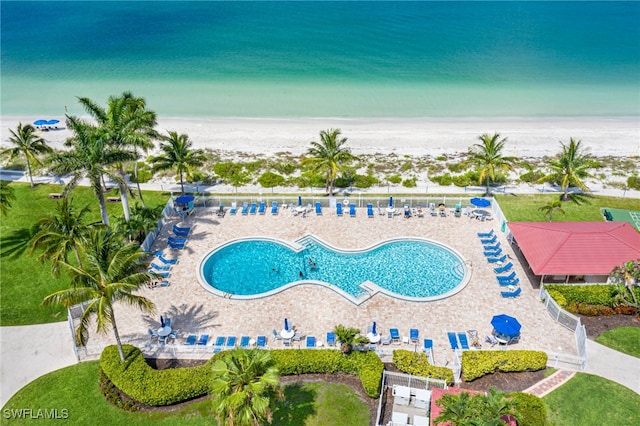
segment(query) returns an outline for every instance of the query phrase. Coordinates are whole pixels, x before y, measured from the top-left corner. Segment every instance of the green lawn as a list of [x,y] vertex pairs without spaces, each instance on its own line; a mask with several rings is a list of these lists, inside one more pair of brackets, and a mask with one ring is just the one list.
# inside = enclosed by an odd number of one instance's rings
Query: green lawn
[[[38,409],[57,409],[59,414],[65,409],[69,418],[65,421],[73,424],[110,425],[130,424],[143,425],[149,424],[174,425],[205,425],[216,424],[210,414],[210,401],[206,400],[185,405],[180,410],[165,412],[125,412],[109,404],[99,392],[98,383],[98,360],[73,365],[40,377],[26,386],[10,399],[3,408],[0,424],[32,424],[35,420],[6,420],[7,411],[28,408],[33,410],[34,416]],[[294,384],[284,387],[285,400],[278,404],[274,413],[274,424],[281,425],[369,425],[369,407],[349,388],[343,385],[322,383],[314,383]]]
[[[16,197],[7,217],[0,218],[0,275],[2,296],[0,300],[0,324],[4,326],[35,324],[66,320],[66,309],[59,307],[41,307],[40,303],[44,297],[68,285],[68,278],[64,276],[57,278],[51,276],[50,265],[39,263],[34,256],[27,255],[24,251],[34,224],[42,217],[50,213],[58,201],[48,198],[48,194],[62,192],[62,185],[41,185],[31,190],[28,184],[12,183]],[[95,197],[89,188],[79,187],[73,191],[74,202],[78,205],[89,205],[91,209],[91,220],[100,221],[99,207]],[[157,192],[144,192],[145,201],[148,206],[165,205],[169,195]],[[111,219],[122,214],[121,203],[107,204]]]
[[[640,210],[640,199],[595,196],[588,199],[588,203],[578,205],[570,201],[564,202],[561,206],[565,213],[554,212],[553,217],[553,222],[580,221],[604,221],[601,213],[600,208],[615,208],[633,210]],[[549,217],[537,209],[552,200],[558,200],[559,194],[536,194],[534,195],[496,195],[495,197],[508,220],[514,222],[526,222],[547,221]]]
[[595,341],[601,344],[616,350],[620,352],[640,358],[640,328],[636,327],[621,327],[607,331],[596,338]]
[[547,406],[550,423],[556,426],[591,426],[610,425],[623,426],[627,425],[634,426],[640,423],[640,395],[625,387],[616,383],[600,377],[583,373],[578,373],[568,382],[542,398]]

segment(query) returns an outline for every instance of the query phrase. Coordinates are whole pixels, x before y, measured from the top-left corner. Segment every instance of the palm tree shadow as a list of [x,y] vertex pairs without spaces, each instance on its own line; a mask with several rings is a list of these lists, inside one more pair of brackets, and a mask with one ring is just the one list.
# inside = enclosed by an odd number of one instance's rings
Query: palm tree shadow
[[0,239],[0,247],[3,247],[0,251],[0,257],[11,259],[16,259],[24,254],[27,250],[29,246],[29,243],[33,236],[37,233],[39,229],[37,225],[34,225],[30,228],[23,228],[17,229]]
[[273,413],[273,419],[272,424],[283,425],[301,425],[306,424],[306,419],[316,414],[316,410],[313,404],[317,396],[317,392],[304,387],[304,383],[296,383],[288,384],[283,388],[284,400],[276,403]]
[[204,311],[204,305],[194,306],[187,306],[185,303],[178,306],[173,305],[167,310],[154,316],[148,315],[143,315],[143,319],[150,329],[158,328],[160,321],[160,314],[164,319],[171,318],[171,327],[175,330],[180,330],[183,335],[186,333],[204,333],[207,329],[220,326],[211,322],[220,314],[215,311]]

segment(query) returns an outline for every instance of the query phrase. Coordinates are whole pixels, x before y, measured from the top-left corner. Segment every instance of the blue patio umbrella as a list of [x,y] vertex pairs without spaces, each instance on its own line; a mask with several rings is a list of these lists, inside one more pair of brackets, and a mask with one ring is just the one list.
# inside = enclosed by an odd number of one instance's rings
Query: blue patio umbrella
[[300,196],[298,196],[298,206],[302,206],[302,197]]
[[164,327],[165,325],[164,319],[162,315],[161,314],[160,319],[161,327]]
[[374,321],[372,326],[372,330],[371,331],[373,335],[377,335],[377,325],[375,321]]
[[480,198],[476,197],[471,199],[470,202],[472,204],[475,206],[480,207],[489,207],[491,203],[490,201],[484,198]]
[[393,198],[391,195],[389,198],[389,207],[393,207],[394,206],[393,202]]
[[49,120],[45,123],[48,125],[54,125],[59,123],[60,121],[56,119],[51,119],[53,120]]
[[41,119],[37,120],[32,123],[35,124],[37,126],[47,125],[49,124],[47,120]]
[[194,201],[195,197],[192,195],[188,194],[184,194],[176,198],[175,203],[180,204],[187,204],[190,202]]
[[493,317],[490,324],[494,327],[495,331],[501,334],[511,337],[516,336],[520,333],[521,325],[516,318],[510,316],[505,314],[501,314]]
[[289,322],[287,318],[285,318],[284,321],[284,330],[286,331],[290,331],[290,326]]

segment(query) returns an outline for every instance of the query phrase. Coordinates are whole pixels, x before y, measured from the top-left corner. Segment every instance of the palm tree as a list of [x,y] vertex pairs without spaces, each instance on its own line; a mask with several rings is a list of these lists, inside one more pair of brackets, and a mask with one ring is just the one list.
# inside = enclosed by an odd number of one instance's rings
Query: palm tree
[[513,169],[513,163],[517,160],[513,157],[504,157],[501,153],[507,140],[507,137],[501,139],[497,132],[492,135],[484,134],[477,138],[482,142],[473,145],[470,161],[480,165],[479,184],[486,180],[486,191],[485,195],[490,195],[489,183],[496,180],[496,170],[508,171]]
[[78,181],[85,175],[89,178],[90,185],[99,203],[103,224],[110,225],[106,207],[102,182],[103,175],[108,175],[115,181],[120,182],[120,177],[110,171],[107,166],[127,161],[133,161],[136,157],[135,153],[110,145],[100,134],[97,128],[75,117],[67,117],[67,126],[75,135],[67,140],[66,145],[72,147],[70,151],[54,155],[50,159],[53,171],[61,174],[72,173],[73,177],[64,192],[68,192],[77,185]]
[[[115,148],[124,149],[133,148],[137,160],[138,154],[137,149],[139,148],[145,151],[153,147],[152,139],[158,136],[154,128],[156,124],[156,113],[146,109],[146,102],[144,98],[137,98],[130,92],[125,92],[120,96],[110,96],[107,102],[107,109],[103,108],[90,99],[85,97],[78,98],[79,102],[89,114],[97,121],[100,135],[104,139]],[[116,167],[120,178],[118,182],[125,220],[129,220],[130,215],[128,189],[125,180],[124,166],[120,162]],[[138,193],[143,203],[141,190],[138,183]],[[133,170],[137,178],[137,161]]]
[[639,307],[637,299],[633,289],[635,283],[640,282],[640,259],[637,260],[625,262],[621,265],[615,266],[611,272],[611,276],[618,279],[617,280],[620,284],[624,286],[624,290],[621,292],[622,299],[626,301],[625,294],[626,296],[627,291],[631,294],[634,306]]
[[451,426],[464,425],[471,425],[470,420],[474,417],[475,413],[469,392],[463,392],[458,395],[452,394],[444,394],[437,402],[443,409],[438,417],[434,421],[435,425],[448,422]]
[[507,398],[507,395],[503,392],[498,392],[495,388],[491,387],[488,394],[475,396],[482,399],[482,404],[481,415],[487,423],[494,422],[499,425],[504,424],[502,418],[512,416],[518,421],[520,421],[520,416],[517,410],[517,404],[515,400],[511,398]]
[[326,190],[330,196],[333,192],[336,178],[338,173],[344,165],[353,160],[357,159],[345,145],[347,142],[347,138],[340,138],[341,131],[338,129],[320,130],[320,142],[312,141],[311,146],[307,152],[308,157],[303,160],[303,163],[310,164],[314,172],[323,171],[325,175],[326,183]]
[[82,303],[87,303],[75,333],[76,344],[84,346],[88,337],[88,325],[94,313],[96,318],[97,332],[106,333],[110,324],[114,334],[121,359],[124,363],[125,359],[115,318],[114,303],[121,302],[135,306],[141,310],[150,313],[156,308],[150,300],[132,293],[148,282],[160,278],[156,274],[147,272],[145,260],[148,256],[136,243],[124,244],[120,236],[107,227],[99,227],[91,230],[80,251],[83,262],[83,267],[73,265],[64,261],[59,262],[71,273],[72,279],[71,287],[51,294],[43,299],[43,305],[61,304],[67,307]]
[[152,231],[157,227],[159,218],[162,212],[163,206],[158,206],[154,208],[149,208],[137,205],[134,205],[130,218],[128,221],[123,217],[119,218],[118,220],[116,229],[124,235],[130,241],[142,244],[148,233]]
[[571,137],[568,146],[561,142],[562,150],[556,157],[549,160],[547,165],[552,172],[540,180],[546,181],[559,182],[562,190],[561,201],[567,201],[570,197],[568,193],[570,186],[576,186],[586,192],[590,191],[582,179],[590,176],[588,171],[593,165],[592,157],[581,147],[581,141],[576,141]]
[[10,128],[11,137],[7,140],[16,146],[12,148],[8,148],[0,152],[0,156],[7,156],[10,161],[21,155],[25,157],[27,165],[27,170],[30,181],[31,189],[35,186],[32,176],[32,163],[41,164],[41,160],[37,157],[42,154],[52,153],[52,149],[47,145],[45,140],[38,136],[34,133],[36,129],[30,124],[24,125],[20,123],[15,131]]
[[37,259],[42,262],[52,261],[52,272],[56,277],[59,273],[59,265],[63,262],[68,262],[68,252],[74,252],[76,264],[82,268],[82,261],[79,250],[86,241],[86,237],[91,226],[86,223],[85,217],[90,212],[89,205],[78,209],[73,204],[73,199],[65,198],[58,202],[55,212],[40,219],[37,223],[38,233],[31,238],[29,245],[29,254],[33,254],[37,250],[43,250]]
[[538,208],[538,210],[542,212],[544,214],[549,216],[549,222],[552,222],[552,216],[555,211],[557,211],[560,213],[565,214],[564,208],[563,210],[561,201],[557,200],[551,200],[546,204]]
[[213,376],[211,390],[213,395],[212,400],[213,412],[217,417],[219,424],[230,425],[261,425],[272,420],[272,412],[275,400],[282,398],[279,383],[279,373],[269,352],[257,349],[249,350],[238,348],[225,354],[224,358],[216,361],[212,366]]
[[15,201],[16,198],[14,189],[8,183],[4,181],[0,181],[0,212],[3,216],[7,215],[9,210],[12,206],[12,201]]
[[186,134],[179,134],[175,131],[168,131],[168,135],[161,138],[167,143],[161,143],[160,149],[163,153],[152,160],[154,171],[167,170],[175,168],[179,175],[182,193],[184,193],[183,174],[190,175],[191,169],[202,165],[206,159],[204,152],[198,149],[196,150],[191,149],[192,143]]
[[349,354],[353,350],[353,346],[355,345],[368,343],[369,341],[366,337],[360,335],[360,330],[355,328],[349,328],[344,326],[340,324],[335,326],[334,331],[336,338],[341,344],[341,350],[345,355]]

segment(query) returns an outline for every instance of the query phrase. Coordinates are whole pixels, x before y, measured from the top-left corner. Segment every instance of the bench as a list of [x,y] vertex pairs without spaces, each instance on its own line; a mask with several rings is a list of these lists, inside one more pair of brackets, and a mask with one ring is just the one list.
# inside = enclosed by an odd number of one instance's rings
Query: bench
[[109,197],[105,200],[109,203],[114,203],[121,202],[121,198],[119,197]]
[[63,194],[61,193],[50,193],[48,196],[49,199],[59,199],[63,198]]

